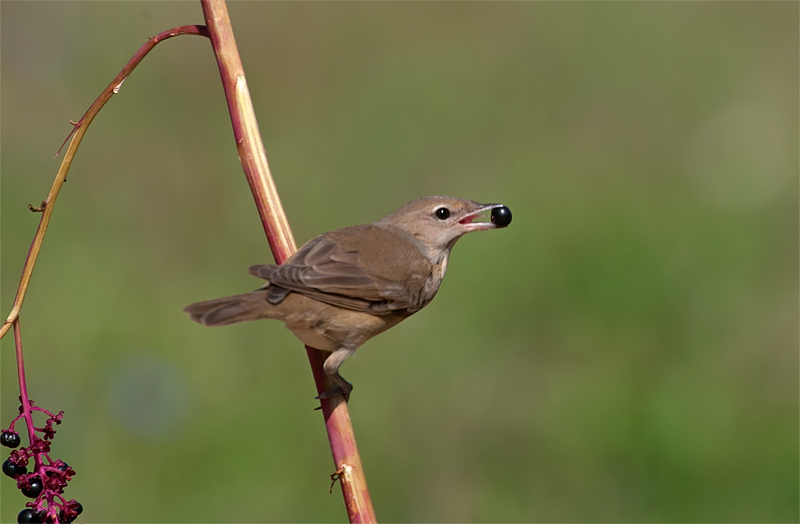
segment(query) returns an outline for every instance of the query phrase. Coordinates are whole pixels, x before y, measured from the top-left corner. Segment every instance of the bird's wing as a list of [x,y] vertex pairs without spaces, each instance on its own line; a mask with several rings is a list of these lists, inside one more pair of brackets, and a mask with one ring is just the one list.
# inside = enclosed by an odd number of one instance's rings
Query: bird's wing
[[269,276],[269,281],[277,287],[296,292],[320,301],[348,309],[379,314],[386,314],[403,310],[410,314],[424,306],[429,299],[425,299],[425,286],[431,274],[432,264],[422,252],[415,239],[401,230],[373,225],[365,225],[340,229],[314,238],[303,246],[283,264],[274,268]]

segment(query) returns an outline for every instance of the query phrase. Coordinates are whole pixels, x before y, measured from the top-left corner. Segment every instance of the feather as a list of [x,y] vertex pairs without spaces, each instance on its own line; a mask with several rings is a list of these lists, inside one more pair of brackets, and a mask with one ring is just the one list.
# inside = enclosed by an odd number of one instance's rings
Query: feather
[[290,290],[322,302],[352,310],[377,314],[389,314],[400,311],[416,312],[434,297],[426,298],[424,291],[433,265],[424,255],[413,236],[399,229],[374,224],[346,228],[321,235],[309,241],[281,266],[252,266],[250,273],[270,281],[268,300],[273,303],[280,302]]

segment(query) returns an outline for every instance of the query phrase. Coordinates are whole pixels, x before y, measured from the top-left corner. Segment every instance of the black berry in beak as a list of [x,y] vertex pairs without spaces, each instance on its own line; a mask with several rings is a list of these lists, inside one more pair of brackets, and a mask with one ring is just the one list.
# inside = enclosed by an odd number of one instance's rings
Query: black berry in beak
[[501,206],[492,209],[490,218],[492,223],[499,227],[505,227],[509,225],[512,220],[512,214],[509,208],[505,206]]

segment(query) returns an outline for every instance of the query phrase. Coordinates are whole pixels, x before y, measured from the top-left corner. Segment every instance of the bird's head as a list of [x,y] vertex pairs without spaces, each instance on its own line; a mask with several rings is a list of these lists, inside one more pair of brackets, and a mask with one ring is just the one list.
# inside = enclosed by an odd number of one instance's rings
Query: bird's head
[[417,199],[403,206],[380,222],[405,230],[419,240],[429,251],[432,258],[439,254],[446,256],[457,240],[466,233],[505,227],[511,222],[511,211],[502,204],[482,204],[469,200],[443,196],[432,196]]

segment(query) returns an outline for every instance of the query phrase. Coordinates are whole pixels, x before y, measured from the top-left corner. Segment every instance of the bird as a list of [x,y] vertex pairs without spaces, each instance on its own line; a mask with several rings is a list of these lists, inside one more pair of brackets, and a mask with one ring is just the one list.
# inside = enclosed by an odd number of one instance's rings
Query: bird
[[221,326],[262,319],[280,320],[305,345],[329,353],[322,367],[335,385],[316,397],[323,400],[342,394],[348,401],[353,386],[338,373],[341,364],[369,339],[395,326],[430,303],[437,293],[448,266],[451,249],[465,233],[503,228],[510,224],[512,216],[509,208],[501,204],[482,204],[469,200],[444,196],[428,196],[411,201],[377,222],[347,227],[322,234],[310,240],[280,265],[265,264],[249,266],[248,274],[267,281],[266,285],[251,292],[195,303],[183,308],[192,320],[206,326]]

